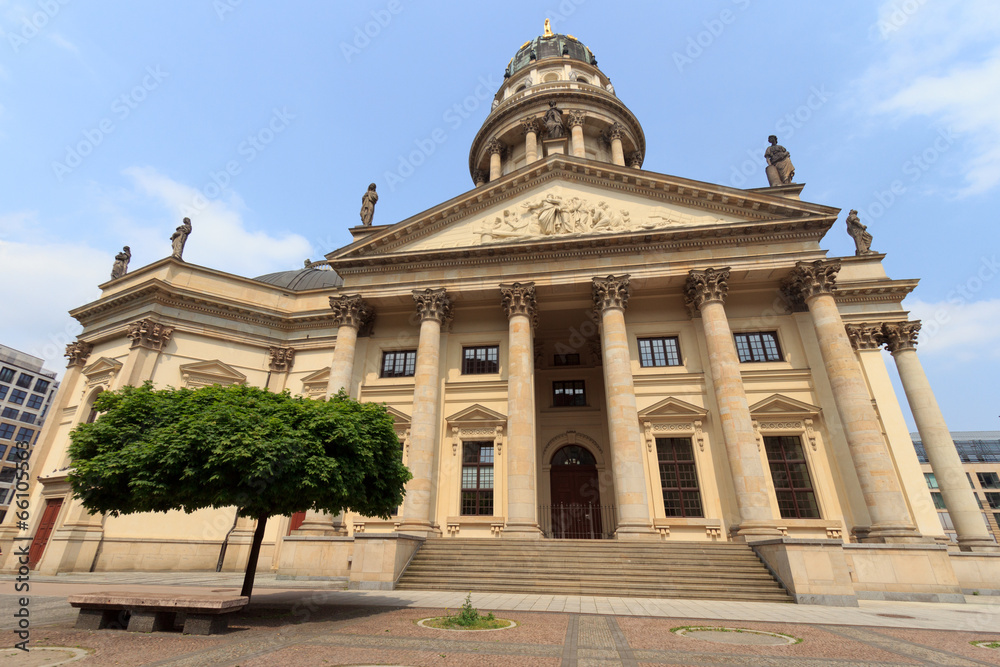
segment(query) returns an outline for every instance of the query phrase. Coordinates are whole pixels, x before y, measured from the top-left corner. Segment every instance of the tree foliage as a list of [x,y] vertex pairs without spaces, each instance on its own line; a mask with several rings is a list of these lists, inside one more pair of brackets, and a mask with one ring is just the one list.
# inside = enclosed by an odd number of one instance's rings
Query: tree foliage
[[237,507],[241,516],[258,518],[313,509],[336,513],[349,508],[364,515],[386,519],[402,501],[403,487],[411,475],[401,461],[392,419],[381,405],[354,401],[342,393],[327,400],[314,400],[242,385],[157,390],[148,384],[99,394],[94,406],[101,415],[94,423],[78,425],[72,433],[70,486],[88,510],[115,515],[181,509],[188,513],[205,508]]

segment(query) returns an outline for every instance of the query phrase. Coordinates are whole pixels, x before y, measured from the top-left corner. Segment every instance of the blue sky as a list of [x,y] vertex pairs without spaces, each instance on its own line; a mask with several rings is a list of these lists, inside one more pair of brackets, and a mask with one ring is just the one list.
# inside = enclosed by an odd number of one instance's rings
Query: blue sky
[[766,186],[761,155],[773,132],[791,152],[806,200],[843,208],[842,218],[823,242],[832,255],[854,254],[842,220],[850,208],[859,208],[891,277],[923,279],[906,304],[925,324],[918,350],[952,430],[999,429],[1000,409],[990,388],[1000,373],[1000,273],[996,210],[1000,181],[1000,4],[988,0],[807,3],[746,1],[606,3],[588,0],[504,3],[322,2],[263,3],[233,0],[85,4],[68,0],[0,0],[0,277],[6,285],[0,342],[49,359],[51,369],[63,368],[62,348],[80,330],[65,311],[96,298],[120,246],[131,245],[133,269],[169,255],[169,235],[185,213],[195,222],[185,259],[249,277],[296,267],[348,242],[368,182],[379,184],[375,224],[396,222],[469,189],[468,150],[508,61],[523,42],[541,33],[543,19],[587,44],[647,133],[646,169],[740,187]]

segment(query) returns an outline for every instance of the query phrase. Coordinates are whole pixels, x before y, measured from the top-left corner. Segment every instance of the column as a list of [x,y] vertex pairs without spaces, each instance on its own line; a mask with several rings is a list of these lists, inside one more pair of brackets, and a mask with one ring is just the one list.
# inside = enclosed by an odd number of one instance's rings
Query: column
[[629,168],[641,169],[643,161],[643,157],[641,151],[634,151],[629,154],[628,162]]
[[625,166],[625,162],[622,141],[622,136],[624,132],[624,126],[616,122],[611,125],[608,131],[608,137],[611,145],[612,155],[612,163],[621,166]]
[[472,171],[472,175],[476,188],[481,187],[485,184],[486,180],[486,175],[481,169],[476,169]]
[[506,148],[505,144],[494,137],[487,145],[487,149],[490,155],[490,171],[489,180],[492,182],[500,178],[502,174],[502,167],[501,158]]
[[818,260],[814,262],[798,262],[784,284],[785,291],[794,300],[804,301],[812,317],[825,368],[871,521],[870,532],[862,541],[871,542],[903,542],[924,541],[913,523],[891,458],[886,447],[864,378],[849,339],[832,291],[841,266],[839,260]]
[[441,533],[432,522],[432,502],[434,495],[435,460],[439,444],[440,425],[438,415],[440,373],[441,329],[443,324],[451,319],[451,302],[444,288],[429,289],[412,291],[417,313],[421,319],[414,378],[414,396],[410,432],[408,465],[414,478],[407,484],[402,520],[397,531],[424,535]]
[[624,314],[630,294],[629,275],[592,279],[595,311],[599,316],[611,454],[619,518],[616,539],[658,539],[658,534],[652,529],[643,462],[644,451],[639,425]]
[[330,297],[329,302],[334,314],[333,323],[337,328],[337,336],[328,385],[327,398],[344,388],[351,395],[356,343],[359,329],[370,321],[374,313],[360,295],[346,296]]
[[984,521],[973,491],[968,482],[965,470],[916,351],[917,336],[921,326],[920,321],[885,323],[882,327],[883,339],[896,364],[900,379],[924,447],[947,509],[957,531],[959,548],[963,551],[999,551],[1000,547],[994,542]]
[[571,129],[571,147],[572,155],[576,157],[586,157],[583,127],[586,116],[582,110],[570,110],[567,115],[567,123]]
[[741,376],[739,360],[723,303],[728,293],[729,267],[718,270],[710,268],[705,270],[690,270],[684,294],[690,309],[701,314],[715,396],[740,517],[736,535],[744,538],[750,535],[781,535],[773,523],[769,489]]
[[533,328],[537,321],[534,283],[501,284],[502,306],[509,321],[508,353],[509,357],[508,390],[507,487],[508,497],[506,525],[502,536],[516,538],[536,538],[542,535],[537,522],[535,417]]
[[525,144],[526,164],[530,164],[538,159],[537,141],[538,125],[537,119],[531,118],[525,118],[521,120],[523,130],[525,137]]

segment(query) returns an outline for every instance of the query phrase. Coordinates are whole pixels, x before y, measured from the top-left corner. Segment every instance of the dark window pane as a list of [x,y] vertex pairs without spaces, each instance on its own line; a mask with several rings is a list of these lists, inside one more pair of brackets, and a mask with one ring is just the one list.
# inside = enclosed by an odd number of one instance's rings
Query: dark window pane
[[931,493],[932,498],[936,509],[946,509],[943,498],[942,494],[936,491]]
[[1000,475],[994,472],[978,472],[977,476],[981,487],[985,489],[1000,489]]
[[819,518],[819,512],[801,441],[798,436],[764,436],[764,442],[781,518]]
[[18,441],[29,441],[34,434],[36,430],[24,427],[23,427],[19,429],[16,439]]
[[9,407],[4,407],[0,415],[4,418],[16,420],[19,414],[19,410]]
[[34,391],[41,393],[45,393],[50,385],[49,381],[39,378],[35,384]]
[[778,344],[776,332],[761,332],[757,333],[738,333],[733,335],[740,362],[755,362],[778,361],[783,360]]
[[475,347],[463,348],[462,374],[490,374],[499,372],[499,346],[483,346]]
[[21,415],[20,421],[26,423],[31,424],[35,424],[36,414],[25,411]]
[[463,515],[485,515],[489,516],[493,514],[493,441],[465,441],[463,445],[463,464],[461,476],[461,510]]
[[0,400],[3,400],[6,396],[8,392],[9,388],[7,386],[1,385],[0,386]]
[[415,372],[415,362],[416,350],[410,350],[408,351],[396,351],[384,353],[381,373],[381,377],[412,377]]
[[22,405],[27,395],[25,391],[14,389],[10,395],[9,402],[18,405]]
[[656,445],[663,497],[666,516],[689,517],[702,517],[703,513],[691,440],[687,438],[656,438]]
[[0,423],[0,439],[11,439],[14,433],[15,429],[14,425]]
[[578,445],[567,445],[555,453],[550,464],[554,466],[563,465],[596,465],[596,460],[592,453],[586,449]]
[[679,366],[680,362],[679,344],[676,337],[663,337],[661,338],[654,338],[638,339],[641,367]]
[[34,376],[25,373],[21,373],[16,383],[18,387],[30,388],[31,384],[34,379]]
[[13,381],[15,374],[15,370],[7,367],[3,367],[0,371],[0,382],[9,383]]

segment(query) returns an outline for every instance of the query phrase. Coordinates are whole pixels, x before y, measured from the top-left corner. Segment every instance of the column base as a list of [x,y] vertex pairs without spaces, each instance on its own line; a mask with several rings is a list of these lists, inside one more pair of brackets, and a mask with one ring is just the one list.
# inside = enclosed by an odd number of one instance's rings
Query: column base
[[1000,545],[988,538],[970,538],[964,539],[959,536],[958,543],[959,551],[966,552],[993,553],[1000,552]]
[[326,526],[307,526],[304,524],[290,534],[296,536],[318,536],[337,537],[348,536],[347,528]]
[[523,539],[540,539],[544,538],[544,534],[536,523],[531,522],[517,523],[508,522],[504,527],[501,536],[502,538]]
[[862,531],[858,530],[860,543],[933,543],[933,538],[922,536],[914,525],[907,524],[875,524],[868,530],[867,534],[861,537]]
[[426,521],[408,520],[404,520],[393,532],[426,538],[439,537],[443,536],[440,528]]
[[739,542],[745,542],[749,539],[771,538],[784,536],[782,532],[774,521],[745,521],[730,528],[730,534],[733,540]]
[[653,529],[652,525],[640,524],[620,524],[617,528],[614,534],[614,538],[618,540],[629,541],[660,541],[661,539],[659,532]]

